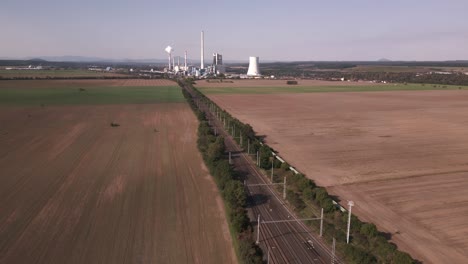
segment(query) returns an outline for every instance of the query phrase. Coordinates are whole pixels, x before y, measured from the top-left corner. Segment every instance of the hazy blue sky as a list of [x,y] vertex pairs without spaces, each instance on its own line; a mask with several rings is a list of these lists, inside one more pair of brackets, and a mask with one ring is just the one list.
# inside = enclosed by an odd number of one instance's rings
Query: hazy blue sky
[[200,31],[205,30],[205,58],[215,51],[223,54],[225,60],[247,59],[250,55],[260,56],[260,60],[376,60],[383,57],[395,60],[443,60],[468,59],[468,0],[319,0],[280,0],[251,0],[219,1],[203,0],[182,1],[138,0],[134,1],[112,0],[0,0],[0,31],[2,36],[0,44],[0,57],[53,56],[68,55],[139,59],[146,58],[165,58],[164,48],[168,45],[174,46],[176,56],[188,50],[190,59],[199,59]]

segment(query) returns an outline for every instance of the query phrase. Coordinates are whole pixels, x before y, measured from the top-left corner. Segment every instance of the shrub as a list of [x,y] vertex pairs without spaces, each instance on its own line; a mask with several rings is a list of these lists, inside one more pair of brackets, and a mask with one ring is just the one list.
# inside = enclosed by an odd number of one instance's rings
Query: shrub
[[398,251],[396,251],[394,256],[393,263],[398,264],[412,264],[416,262],[411,258],[411,256],[410,255],[404,252]]
[[349,261],[349,263],[362,264],[366,264],[377,263],[376,258],[371,255],[370,255],[366,252],[365,251],[350,244],[345,245],[345,250],[344,252],[346,257]]
[[290,165],[286,162],[285,162],[281,164],[281,169],[285,170],[285,171],[289,170]]
[[304,202],[298,194],[290,190],[287,190],[287,199],[298,211],[303,210],[306,206]]
[[372,238],[378,235],[378,231],[375,225],[371,223],[365,223],[361,226],[360,231],[360,233],[363,235],[368,236],[366,237]]

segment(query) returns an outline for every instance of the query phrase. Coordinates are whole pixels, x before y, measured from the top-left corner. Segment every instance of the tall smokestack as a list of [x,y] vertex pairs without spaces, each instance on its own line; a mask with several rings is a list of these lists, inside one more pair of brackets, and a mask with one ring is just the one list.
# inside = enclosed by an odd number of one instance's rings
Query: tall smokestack
[[168,56],[169,62],[169,66],[168,70],[171,70],[171,55],[170,52]]
[[184,70],[187,71],[187,51],[185,51],[184,60]]
[[165,50],[168,54],[169,63],[168,64],[168,70],[171,70],[171,55],[173,50],[171,46],[167,46],[165,49]]
[[201,31],[201,63],[200,68],[203,69],[204,69],[204,31]]

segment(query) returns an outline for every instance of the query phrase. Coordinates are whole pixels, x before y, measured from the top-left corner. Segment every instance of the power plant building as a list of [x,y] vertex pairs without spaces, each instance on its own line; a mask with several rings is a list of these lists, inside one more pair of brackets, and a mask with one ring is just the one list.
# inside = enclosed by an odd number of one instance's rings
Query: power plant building
[[259,57],[252,57],[252,55],[249,59],[249,65],[247,73],[247,76],[252,77],[262,76],[261,75],[259,69]]
[[224,74],[225,72],[225,70],[222,59],[222,55],[217,53],[213,53],[213,72],[216,74]]

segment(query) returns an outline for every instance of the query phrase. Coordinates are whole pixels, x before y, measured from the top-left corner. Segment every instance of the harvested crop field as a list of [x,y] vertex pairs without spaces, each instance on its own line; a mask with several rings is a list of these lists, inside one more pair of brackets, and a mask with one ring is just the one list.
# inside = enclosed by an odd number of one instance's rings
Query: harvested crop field
[[209,81],[197,81],[197,88],[204,93],[208,95],[213,94],[266,94],[289,93],[313,93],[336,92],[383,91],[414,91],[437,90],[467,90],[467,86],[423,84],[410,84],[396,83],[386,84],[382,83],[362,82],[321,81],[313,80],[297,80],[298,85],[287,85],[286,80],[229,80],[221,82]]
[[468,143],[466,135],[468,128],[468,92],[462,91],[403,91],[327,93],[277,94],[264,95],[236,94],[227,95],[209,94],[210,98],[242,121],[251,124],[258,134],[266,136],[266,142],[295,167],[339,197],[344,205],[352,199],[356,205],[353,210],[363,220],[374,222],[381,231],[388,232],[399,247],[425,263],[465,263],[468,258],[468,197],[465,190],[468,186]]
[[[166,102],[133,104],[131,99],[127,104],[64,105],[42,106],[28,105],[20,106],[0,105],[0,201],[0,263],[236,263],[235,257],[221,197],[196,148],[197,121],[188,104]],[[179,92],[181,88],[171,87]]]

